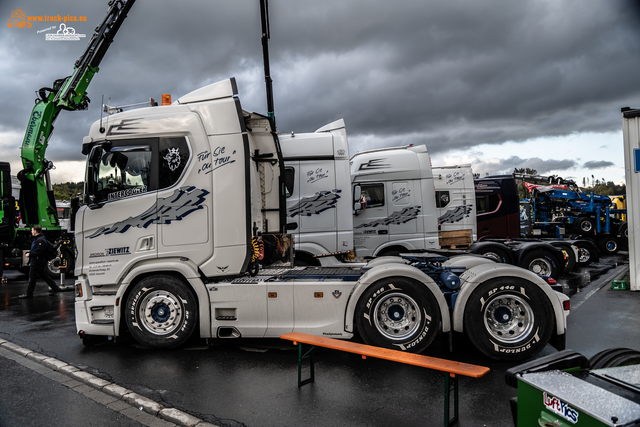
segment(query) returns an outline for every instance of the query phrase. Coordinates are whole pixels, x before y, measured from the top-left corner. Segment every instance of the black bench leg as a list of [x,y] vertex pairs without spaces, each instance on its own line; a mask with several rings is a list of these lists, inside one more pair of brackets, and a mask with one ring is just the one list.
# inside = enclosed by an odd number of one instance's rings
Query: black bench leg
[[[298,343],[298,387],[300,387],[311,382],[315,381],[314,368],[314,354],[315,346],[310,348],[307,352],[303,354],[303,347],[302,343]],[[302,360],[308,358],[310,361],[309,365],[310,367],[310,377],[302,381]]]
[[[457,422],[458,420],[458,377],[454,374],[444,373],[445,378],[444,383],[445,394],[444,397],[444,427],[447,427]],[[452,391],[453,393],[453,417],[450,418],[450,400]]]

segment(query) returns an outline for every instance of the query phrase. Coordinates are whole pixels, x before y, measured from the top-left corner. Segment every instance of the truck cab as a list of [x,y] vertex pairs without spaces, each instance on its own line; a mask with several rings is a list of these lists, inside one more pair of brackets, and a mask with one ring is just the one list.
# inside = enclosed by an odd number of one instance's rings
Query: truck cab
[[321,128],[312,133],[293,133],[279,136],[280,143],[285,163],[285,177],[287,205],[286,218],[287,231],[294,236],[295,248],[295,261],[297,265],[321,265],[326,266],[338,264],[353,255],[353,240],[352,199],[349,187],[343,185],[350,182],[349,171],[349,151],[345,123],[340,119]]
[[429,155],[425,145],[373,150],[356,153],[351,158],[351,177],[354,194],[360,192],[360,209],[356,211],[354,218],[354,243],[357,256],[368,257],[386,255],[396,255],[402,252],[435,249],[439,249],[436,203],[434,196],[434,179]]

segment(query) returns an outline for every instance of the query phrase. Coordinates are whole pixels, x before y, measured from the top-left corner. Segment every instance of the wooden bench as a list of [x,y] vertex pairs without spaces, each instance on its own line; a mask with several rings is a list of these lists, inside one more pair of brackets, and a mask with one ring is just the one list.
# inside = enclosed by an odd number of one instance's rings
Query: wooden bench
[[[294,345],[298,345],[298,388],[315,380],[314,363],[314,353],[315,347],[322,347],[361,355],[363,359],[372,357],[422,367],[444,373],[444,426],[447,427],[458,420],[458,387],[457,374],[475,378],[481,377],[488,373],[490,369],[486,367],[469,364],[417,354],[366,345],[347,341],[295,332],[280,335],[281,339],[292,341]],[[310,365],[310,377],[302,381],[302,359],[309,359]],[[453,417],[450,417],[450,397],[453,393]],[[312,346],[305,354],[303,351],[303,344]]]

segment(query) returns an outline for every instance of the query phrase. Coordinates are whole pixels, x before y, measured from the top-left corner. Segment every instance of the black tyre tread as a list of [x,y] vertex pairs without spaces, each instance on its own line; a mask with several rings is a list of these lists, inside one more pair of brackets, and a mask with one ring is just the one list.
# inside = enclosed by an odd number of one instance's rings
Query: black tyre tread
[[618,366],[627,366],[622,363],[634,364],[632,363],[640,363],[640,351],[627,348],[610,348],[612,349],[607,349],[600,352],[590,358],[590,363],[591,369],[599,369]]

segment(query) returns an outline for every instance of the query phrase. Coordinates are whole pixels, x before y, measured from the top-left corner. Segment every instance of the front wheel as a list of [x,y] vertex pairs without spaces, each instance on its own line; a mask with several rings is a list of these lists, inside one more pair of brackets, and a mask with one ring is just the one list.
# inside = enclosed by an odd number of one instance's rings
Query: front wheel
[[485,282],[477,287],[471,295],[464,311],[464,326],[467,335],[476,348],[489,357],[498,360],[519,360],[532,357],[543,349],[551,338],[553,323],[553,311],[544,292],[535,284],[523,279],[514,279],[500,278]]
[[197,307],[196,298],[183,282],[171,276],[157,276],[146,277],[136,284],[127,300],[124,314],[128,328],[132,335],[140,344],[154,348],[175,348],[184,343],[191,335],[195,329],[197,318]]
[[424,285],[401,278],[387,278],[373,284],[364,292],[358,303],[356,310],[356,327],[366,344],[415,353],[419,353],[425,350],[431,343],[437,334],[441,317],[438,303],[436,299]]

